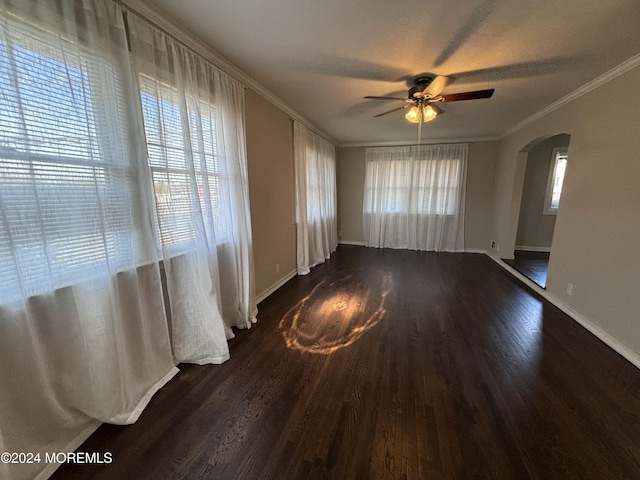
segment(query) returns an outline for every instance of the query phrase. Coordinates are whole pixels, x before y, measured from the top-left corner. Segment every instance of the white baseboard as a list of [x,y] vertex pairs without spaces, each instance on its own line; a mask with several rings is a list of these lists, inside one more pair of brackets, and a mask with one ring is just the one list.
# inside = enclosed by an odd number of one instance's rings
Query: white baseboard
[[297,275],[297,270],[294,270],[285,275],[282,279],[279,280],[260,294],[256,296],[256,304],[261,302],[290,280]]
[[632,350],[592,321],[572,308],[528,278],[500,259],[491,255],[487,255],[500,266],[529,287],[531,289],[547,300],[566,314],[631,363],[636,367],[640,369],[640,354]]
[[341,240],[338,242],[339,244],[350,245],[361,246],[365,246],[365,243],[363,242],[357,241]]
[[[339,244],[347,245],[362,246],[366,246],[364,242],[341,240],[340,239]],[[485,254],[488,252],[484,249],[477,249],[471,248],[473,249],[465,249],[463,253]]]
[[539,252],[550,253],[551,251],[551,247],[529,246],[516,245],[514,250],[521,251],[526,251]]

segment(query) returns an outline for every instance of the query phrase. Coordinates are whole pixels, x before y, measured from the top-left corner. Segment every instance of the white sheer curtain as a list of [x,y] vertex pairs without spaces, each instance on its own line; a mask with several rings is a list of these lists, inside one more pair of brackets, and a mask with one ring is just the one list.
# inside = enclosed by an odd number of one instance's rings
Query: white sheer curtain
[[121,9],[115,3],[99,0],[0,0],[0,446],[4,452],[41,452],[41,461],[28,464],[0,464],[0,476],[10,479],[33,478],[57,467],[44,461],[44,452],[72,452],[101,421],[122,424],[134,422],[155,391],[175,374],[163,302],[155,238],[151,183],[145,161],[143,136],[136,121],[135,97]]
[[244,132],[244,90],[241,86],[207,62],[137,16],[129,14],[128,20],[132,53],[139,83],[147,145],[158,214],[159,233],[170,303],[172,340],[175,358],[181,362],[202,363],[220,363],[230,358],[226,339],[234,337],[230,327],[249,328],[257,313],[254,291],[252,249]]
[[464,214],[468,144],[367,148],[366,153],[366,162],[364,204],[364,229],[365,245],[375,247],[400,248],[429,251],[464,251]]
[[309,274],[311,267],[324,262],[337,247],[336,182],[335,146],[294,120],[294,142],[297,244],[297,272],[301,275]]

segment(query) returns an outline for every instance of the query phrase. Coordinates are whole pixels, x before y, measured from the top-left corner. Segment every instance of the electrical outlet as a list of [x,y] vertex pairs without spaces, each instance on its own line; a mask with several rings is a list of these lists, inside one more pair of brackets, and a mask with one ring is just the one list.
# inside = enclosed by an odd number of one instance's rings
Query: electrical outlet
[[573,292],[574,285],[568,282],[566,290],[567,295],[571,296]]
[[276,265],[276,273],[279,273],[280,271],[280,265],[278,262]]

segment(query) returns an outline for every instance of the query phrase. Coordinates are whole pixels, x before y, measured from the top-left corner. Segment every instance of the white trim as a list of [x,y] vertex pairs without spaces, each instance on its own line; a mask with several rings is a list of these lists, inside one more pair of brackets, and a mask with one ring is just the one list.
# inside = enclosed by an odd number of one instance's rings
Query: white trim
[[501,140],[519,130],[550,113],[604,85],[622,75],[639,66],[640,66],[640,53],[639,53],[584,85],[527,118],[516,124],[504,132],[498,139]]
[[468,248],[464,250],[464,253],[477,254],[487,254],[487,251],[483,249],[470,249]]
[[640,354],[632,350],[586,317],[576,311],[557,298],[506,263],[500,259],[491,255],[487,255],[500,266],[527,286],[536,293],[544,298],[558,308],[575,321],[635,366],[640,369]]
[[551,251],[551,247],[531,246],[516,245],[515,248],[516,251],[524,251],[539,252],[550,253]]
[[360,241],[341,240],[339,240],[339,244],[347,245],[362,246],[366,246],[364,242]]
[[134,13],[144,18],[196,53],[204,58],[248,88],[256,92],[292,118],[335,145],[338,143],[328,135],[312,125],[309,121],[287,104],[281,100],[242,70],[218,53],[205,43],[175,24],[174,20],[152,8],[141,0],[119,0],[124,6]]
[[[421,145],[451,144],[456,143],[473,143],[482,142],[497,141],[502,137],[498,136],[485,136],[481,137],[458,137],[434,139],[422,139]],[[341,143],[337,146],[341,148],[362,147],[395,146],[416,146],[416,140],[405,140],[403,141],[390,141],[352,142]]]
[[283,277],[283,278],[279,280],[260,294],[256,296],[256,303],[258,304],[264,300],[272,294],[286,283],[297,275],[297,271],[298,270],[294,269]]

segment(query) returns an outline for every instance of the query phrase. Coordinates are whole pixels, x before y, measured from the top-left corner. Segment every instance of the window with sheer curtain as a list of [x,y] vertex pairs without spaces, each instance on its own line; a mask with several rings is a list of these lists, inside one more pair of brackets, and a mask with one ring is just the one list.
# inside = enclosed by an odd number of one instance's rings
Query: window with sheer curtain
[[467,144],[445,145],[367,148],[366,153],[364,208],[363,212],[365,241],[366,246],[438,251],[464,251],[464,209],[467,151]]
[[[138,127],[137,103],[121,7],[110,1],[0,0],[0,263],[0,445],[3,451],[30,452],[73,451],[100,422],[121,424],[134,423],[153,394],[175,374],[164,307],[155,238],[151,185],[144,154],[144,138]],[[0,464],[1,478],[31,478],[51,471],[57,465],[34,464]]]
[[[200,207],[205,214],[203,218],[208,222],[207,230],[215,233],[217,243],[223,243],[228,237],[228,225],[223,213],[224,184],[217,150],[215,118],[215,105],[191,95],[187,96],[183,106],[178,89],[162,81],[143,74],[139,74],[144,125],[149,161],[155,192],[159,223],[158,234],[162,244],[172,253],[183,252],[193,248],[195,233],[192,219],[192,195],[197,194]],[[193,153],[196,188],[192,190],[190,169],[185,166],[185,154],[188,150]],[[201,132],[201,136],[191,135],[185,140],[184,131]]]
[[301,275],[309,274],[311,267],[324,262],[337,247],[336,183],[335,146],[296,121],[294,125],[294,146],[296,201],[297,255],[297,272]]
[[136,15],[128,15],[131,51],[140,91],[143,123],[157,211],[159,242],[165,268],[170,309],[174,354],[178,360],[199,363],[221,363],[229,357],[227,339],[233,337],[231,326],[247,328],[255,321],[256,309],[253,290],[253,267],[251,251],[251,236],[244,143],[243,88],[212,65]]
[[110,123],[111,119],[119,117],[125,97],[117,67],[107,59],[76,48],[71,41],[61,40],[29,27],[14,24],[10,39],[0,40],[0,84],[2,88],[0,126],[0,183],[5,228],[0,233],[0,303],[21,299],[23,294],[36,295],[89,277],[108,260],[117,268],[134,263],[133,243],[138,237],[129,210],[136,187],[132,168],[128,161],[127,149],[119,139],[127,134],[118,130],[127,124],[123,121]]
[[[229,358],[227,339],[233,336],[231,327],[249,328],[256,315],[244,129],[244,87],[134,13],[129,12],[112,0],[0,0],[0,386],[0,451],[31,452],[73,451],[100,423],[133,424],[154,394],[177,372],[173,362],[220,363]],[[48,475],[57,465],[0,463],[0,478],[14,479]],[[160,264],[166,273],[163,291]]]

